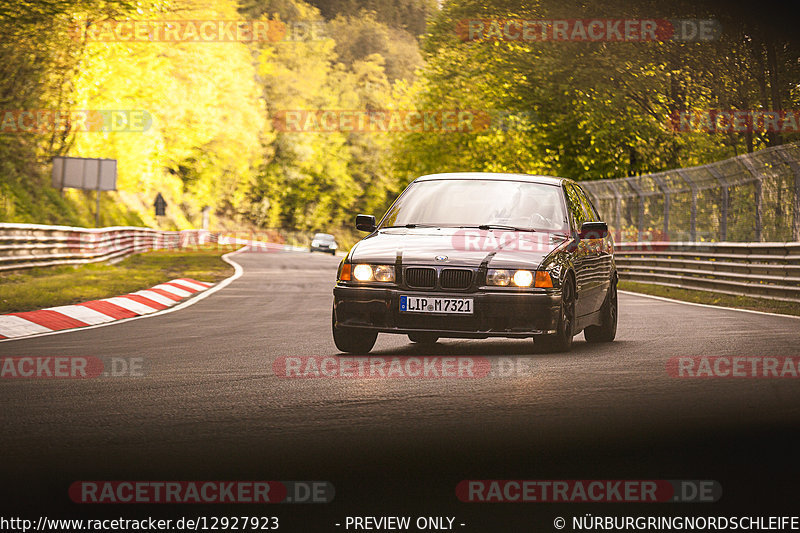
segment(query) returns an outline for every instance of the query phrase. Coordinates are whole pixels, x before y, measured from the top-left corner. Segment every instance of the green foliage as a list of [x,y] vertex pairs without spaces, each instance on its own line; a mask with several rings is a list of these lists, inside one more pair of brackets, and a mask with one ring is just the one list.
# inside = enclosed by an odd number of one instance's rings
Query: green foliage
[[[251,192],[250,203],[259,207],[250,214],[254,224],[308,231],[333,231],[348,241],[352,240],[349,229],[355,212],[380,212],[389,201],[392,183],[389,134],[345,130],[338,131],[274,131],[275,141]],[[261,49],[259,59],[259,75],[263,83],[265,101],[269,102],[270,117],[274,119],[287,111],[349,111],[387,108],[391,102],[391,90],[384,56],[378,52],[391,49],[386,38],[391,31],[368,16],[362,21],[337,19],[324,39],[312,39],[297,42],[268,44]],[[295,21],[318,24],[323,21],[315,9],[296,3]],[[360,35],[379,44],[366,55],[355,53]],[[355,32],[347,32],[351,23],[360,29]],[[346,56],[341,62],[337,49]]]
[[[609,0],[588,4],[576,1],[465,0],[448,2],[432,22],[424,45],[426,64],[415,98],[421,107],[498,109],[530,118],[532,128],[521,131],[494,130],[472,135],[457,134],[439,138],[411,134],[398,141],[397,168],[409,178],[421,173],[459,169],[540,172],[579,179],[595,179],[621,177],[704,163],[799,138],[797,134],[732,133],[728,134],[676,133],[666,128],[671,113],[684,109],[797,109],[800,50],[794,40],[773,34],[744,14],[679,2],[665,9],[664,4],[642,0],[632,3]],[[665,42],[554,42],[485,40],[480,42],[461,42],[455,30],[460,20],[480,18],[577,19],[606,18],[611,14],[618,19],[653,18],[720,18],[724,31],[719,41],[695,43]]]
[[[321,230],[335,231],[346,241],[354,240],[350,227],[354,211],[381,212],[396,192],[389,135],[364,132],[277,132],[270,124],[281,110],[350,110],[383,109],[392,104],[392,86],[412,77],[422,63],[417,43],[392,7],[373,5],[374,11],[349,10],[327,22],[315,8],[298,0],[273,0],[238,4],[233,0],[220,0],[210,5],[194,0],[66,4],[54,0],[31,8],[16,23],[23,42],[2,44],[15,60],[1,67],[8,70],[2,93],[13,97],[2,104],[4,109],[131,109],[147,111],[153,120],[146,132],[75,132],[66,128],[48,135],[2,135],[0,149],[15,153],[0,175],[3,197],[0,220],[93,225],[93,194],[67,190],[63,196],[49,186],[49,158],[54,155],[117,158],[119,194],[104,193],[101,223],[132,222],[174,229],[199,225],[203,207],[212,207],[212,225],[278,227],[305,232]],[[148,20],[233,20],[242,18],[280,20],[290,28],[314,23],[326,31],[305,39],[262,43],[97,42],[68,33],[78,23],[89,32],[113,18]],[[155,220],[151,204],[159,191],[169,203],[166,220]]]
[[389,81],[414,79],[416,70],[422,66],[422,59],[416,39],[408,32],[387,26],[379,21],[372,12],[363,11],[357,16],[338,16],[326,25],[326,32],[336,44],[335,49],[338,60],[347,66],[352,67],[356,61],[363,61],[371,56],[380,55],[384,60],[383,68]]
[[[426,173],[449,171],[497,171],[551,174],[580,179],[614,178],[703,163],[798,139],[797,133],[675,133],[666,127],[670,114],[683,109],[796,109],[800,103],[800,49],[792,36],[750,8],[725,8],[679,0],[666,5],[659,0],[605,0],[589,3],[578,0],[452,0],[439,4],[434,0],[215,0],[0,0],[0,20],[6,38],[0,42],[0,110],[145,109],[154,120],[145,132],[77,132],[67,126],[53,132],[0,135],[0,220],[93,225],[94,194],[73,190],[61,194],[49,186],[49,160],[54,155],[117,158],[119,192],[103,194],[102,224],[129,223],[175,228],[199,226],[203,207],[212,208],[212,228],[279,228],[293,233],[334,232],[345,245],[357,237],[351,226],[355,213],[380,214],[411,179]],[[465,18],[541,19],[634,18],[719,18],[723,37],[709,43],[461,41],[455,29]],[[285,22],[290,30],[312,28],[306,36],[273,42],[167,43],[157,42],[93,42],[74,30],[77,24],[86,31],[125,18],[144,20],[256,19]],[[464,132],[287,131],[279,126],[285,111],[369,111],[386,110],[470,110],[487,120]],[[166,219],[155,220],[151,203],[159,191],[169,203]]]
[[356,17],[365,11],[374,12],[379,21],[392,27],[405,30],[416,36],[424,33],[426,29],[426,21],[429,15],[436,11],[437,0],[309,0],[310,4],[316,6],[326,19],[334,19],[339,16],[350,17]]
[[[48,161],[52,155],[117,158],[119,195],[104,202],[103,218],[115,223],[131,221],[179,229],[199,224],[203,207],[211,206],[218,215],[235,218],[251,207],[244,201],[262,156],[262,142],[270,141],[265,126],[265,109],[257,83],[250,47],[245,43],[98,42],[70,32],[77,26],[95,29],[109,19],[170,20],[234,20],[240,18],[235,0],[222,0],[211,9],[194,0],[178,0],[170,5],[153,0],[134,4],[124,2],[44,3],[15,21],[20,41],[0,44],[10,52],[11,62],[4,64],[11,74],[2,81],[3,109],[104,110],[144,110],[152,117],[152,125],[144,132],[100,132],[70,131],[69,126],[48,134],[5,133],[0,139],[0,145],[17,154],[0,178],[6,185],[4,193],[17,208],[2,212],[3,220],[55,221],[85,225],[94,217],[83,208],[82,194],[66,194],[64,200],[52,200],[57,194],[47,185]],[[162,193],[171,207],[166,220],[156,221],[150,204],[158,191]],[[23,187],[13,185],[15,175],[28,176],[31,182]],[[118,209],[118,199],[124,200],[127,209]]]

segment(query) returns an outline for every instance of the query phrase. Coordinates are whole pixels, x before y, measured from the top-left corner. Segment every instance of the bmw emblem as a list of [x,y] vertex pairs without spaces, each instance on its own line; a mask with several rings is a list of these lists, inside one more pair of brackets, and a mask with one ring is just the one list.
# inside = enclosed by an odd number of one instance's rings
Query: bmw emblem
[[435,255],[435,260],[439,262],[443,262],[448,260],[448,257],[444,255],[437,255],[436,257]]

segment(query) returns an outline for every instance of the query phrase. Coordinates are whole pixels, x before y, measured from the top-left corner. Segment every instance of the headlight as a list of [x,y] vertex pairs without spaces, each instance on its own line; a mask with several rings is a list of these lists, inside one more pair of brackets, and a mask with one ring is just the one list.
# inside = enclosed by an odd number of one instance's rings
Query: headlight
[[311,244],[312,247],[318,247],[319,245],[318,241],[312,241]]
[[373,273],[371,265],[360,264],[353,267],[353,276],[356,280],[361,281],[370,281],[373,277]]
[[330,244],[330,248],[333,249],[339,248],[337,247],[339,246],[335,243],[331,243],[333,244]]
[[352,267],[352,276],[358,281],[368,281],[389,282],[393,282],[395,278],[394,266],[390,265],[376,265],[358,264]]
[[489,285],[504,286],[509,285],[511,279],[511,275],[510,271],[506,270],[489,270],[487,273],[487,282]]
[[394,266],[379,265],[374,267],[374,280],[382,282],[394,282]]
[[531,272],[526,270],[519,270],[514,274],[513,278],[513,282],[515,286],[522,287],[529,287],[533,282],[533,276]]
[[528,287],[532,286],[539,287],[552,287],[552,281],[548,272],[544,271],[537,271],[534,273],[528,270],[518,270],[490,269],[487,273],[487,284],[495,286],[505,286]]

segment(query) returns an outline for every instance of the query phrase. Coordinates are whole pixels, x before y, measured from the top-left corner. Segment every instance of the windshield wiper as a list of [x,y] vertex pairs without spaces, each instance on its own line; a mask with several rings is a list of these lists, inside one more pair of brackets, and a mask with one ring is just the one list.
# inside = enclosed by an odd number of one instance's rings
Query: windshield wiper
[[394,228],[409,228],[411,229],[421,227],[443,227],[438,225],[432,224],[424,224],[410,223],[408,224],[396,226],[385,226],[387,227],[381,229]]
[[481,224],[483,225],[471,226],[461,226],[462,228],[469,227],[475,227],[482,230],[497,230],[516,231],[535,232],[535,230],[531,228],[521,228],[509,225],[495,224]]

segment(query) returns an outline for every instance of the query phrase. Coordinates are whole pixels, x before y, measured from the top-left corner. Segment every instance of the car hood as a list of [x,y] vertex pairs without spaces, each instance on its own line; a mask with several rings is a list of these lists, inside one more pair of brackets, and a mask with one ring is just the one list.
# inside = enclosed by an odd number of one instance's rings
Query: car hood
[[350,261],[354,263],[372,263],[395,264],[399,254],[404,265],[421,264],[478,267],[485,261],[493,268],[519,268],[536,269],[547,255],[569,237],[560,233],[538,232],[525,232],[452,228],[390,228],[378,231],[356,244],[350,252]]

